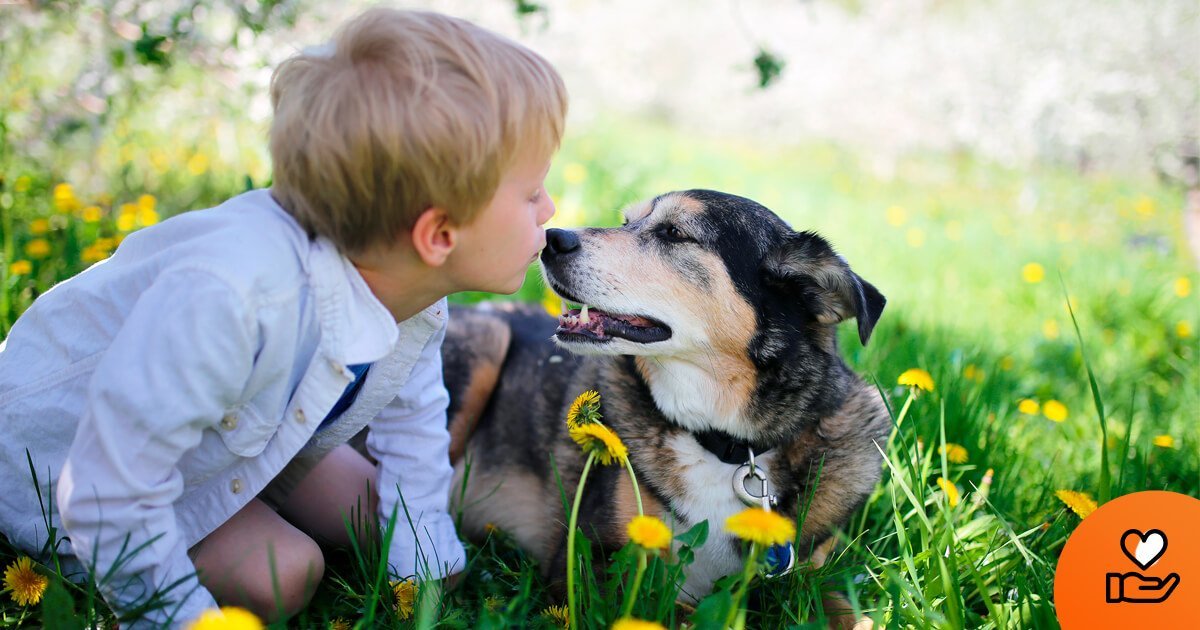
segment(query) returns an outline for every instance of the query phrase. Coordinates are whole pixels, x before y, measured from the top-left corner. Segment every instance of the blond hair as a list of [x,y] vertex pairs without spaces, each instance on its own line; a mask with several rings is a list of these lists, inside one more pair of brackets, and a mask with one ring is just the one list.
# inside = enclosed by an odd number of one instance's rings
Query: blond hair
[[520,44],[460,19],[428,12],[374,8],[344,24],[325,53],[301,53],[282,62],[270,81],[274,118],[270,133],[274,197],[312,235],[325,236],[348,254],[391,240],[410,227],[425,209],[435,206],[445,209],[455,223],[466,224],[493,196],[504,173],[522,156],[548,159],[560,143],[568,101],[561,77],[545,59]]

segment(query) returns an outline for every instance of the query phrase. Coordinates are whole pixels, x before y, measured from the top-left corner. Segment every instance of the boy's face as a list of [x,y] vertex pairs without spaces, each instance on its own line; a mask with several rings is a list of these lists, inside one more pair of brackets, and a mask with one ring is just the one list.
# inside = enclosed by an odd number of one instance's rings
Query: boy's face
[[459,241],[447,261],[462,289],[508,294],[517,291],[523,282],[528,268],[545,244],[545,232],[542,226],[554,215],[555,207],[544,187],[544,180],[549,169],[549,161],[538,158],[522,157],[505,174],[492,198],[471,223],[458,229]]

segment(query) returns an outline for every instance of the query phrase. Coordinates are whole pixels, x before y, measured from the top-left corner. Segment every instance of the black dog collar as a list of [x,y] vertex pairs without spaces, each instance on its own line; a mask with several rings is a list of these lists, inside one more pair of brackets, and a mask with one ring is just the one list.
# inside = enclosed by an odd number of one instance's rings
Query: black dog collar
[[[700,445],[713,454],[721,461],[728,464],[739,465],[749,462],[750,451],[753,446],[748,442],[721,431],[711,429],[701,432],[692,433]],[[761,455],[771,449],[755,449],[755,456]]]

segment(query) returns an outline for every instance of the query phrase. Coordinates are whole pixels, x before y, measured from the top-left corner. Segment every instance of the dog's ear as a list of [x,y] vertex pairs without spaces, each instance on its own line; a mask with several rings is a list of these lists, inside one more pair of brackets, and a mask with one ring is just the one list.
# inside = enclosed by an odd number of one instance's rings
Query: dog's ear
[[826,240],[812,232],[797,232],[789,235],[785,243],[767,256],[764,262],[764,270],[768,282],[798,296],[821,323],[835,324],[851,317],[856,317],[860,341],[866,345],[887,301],[875,287],[852,271],[844,259],[836,253]]

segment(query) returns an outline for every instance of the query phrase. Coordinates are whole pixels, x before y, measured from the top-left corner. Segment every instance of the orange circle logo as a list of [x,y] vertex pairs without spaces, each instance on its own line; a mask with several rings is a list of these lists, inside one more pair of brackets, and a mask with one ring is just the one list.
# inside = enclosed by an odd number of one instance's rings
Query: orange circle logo
[[1102,506],[1083,520],[1068,540],[1059,559],[1055,576],[1054,595],[1058,618],[1065,630],[1078,628],[1185,627],[1200,618],[1200,500],[1173,492],[1145,491],[1116,498]]

